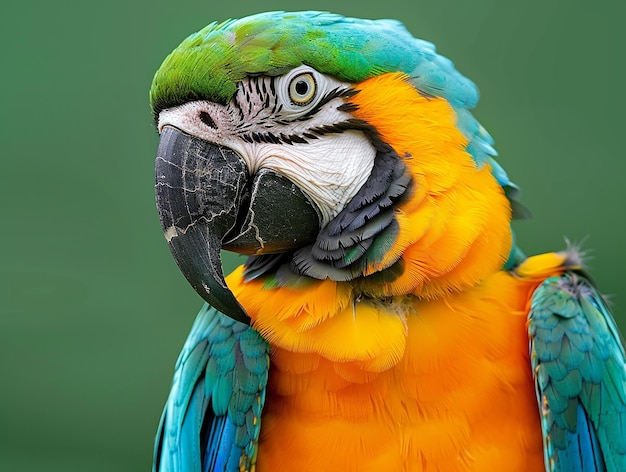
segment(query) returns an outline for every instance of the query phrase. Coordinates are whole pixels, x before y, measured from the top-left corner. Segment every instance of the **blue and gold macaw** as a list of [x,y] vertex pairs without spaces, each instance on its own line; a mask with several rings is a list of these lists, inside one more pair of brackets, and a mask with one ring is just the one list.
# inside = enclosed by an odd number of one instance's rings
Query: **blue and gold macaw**
[[[399,22],[362,20],[315,12],[271,12],[211,25],[188,37],[165,60],[152,82],[151,103],[160,136],[156,167],[157,206],[165,236],[179,268],[205,302],[181,353],[157,437],[154,471],[532,471],[626,471],[626,374],[623,345],[608,306],[585,273],[580,253],[575,247],[527,258],[512,240],[511,219],[524,214],[516,188],[496,160],[491,137],[469,111],[477,104],[478,90],[428,43],[412,37]],[[220,249],[248,255],[247,262],[225,278],[221,269]]]

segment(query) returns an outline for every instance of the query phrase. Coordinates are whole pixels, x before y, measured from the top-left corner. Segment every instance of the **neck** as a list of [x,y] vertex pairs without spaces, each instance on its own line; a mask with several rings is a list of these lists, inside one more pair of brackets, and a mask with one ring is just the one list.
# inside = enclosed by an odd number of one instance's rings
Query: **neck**
[[381,297],[411,294],[421,298],[434,299],[475,285],[489,275],[501,269],[509,254],[512,241],[510,226],[511,208],[503,190],[491,173],[489,164],[478,167],[467,150],[468,140],[456,126],[457,114],[445,99],[420,94],[407,80],[405,75],[393,73],[372,78],[356,85],[358,93],[349,100],[355,107],[354,116],[376,128],[382,140],[392,146],[397,154],[405,157],[405,162],[413,180],[412,195],[403,201],[394,211],[400,230],[394,244],[379,264],[371,266],[359,284],[359,289],[365,294],[375,297]]

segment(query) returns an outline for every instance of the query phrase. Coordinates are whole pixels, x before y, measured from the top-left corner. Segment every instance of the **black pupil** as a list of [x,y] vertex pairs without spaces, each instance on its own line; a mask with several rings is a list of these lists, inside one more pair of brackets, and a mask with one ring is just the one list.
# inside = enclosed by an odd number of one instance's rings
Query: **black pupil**
[[303,96],[307,94],[309,90],[309,86],[307,82],[303,80],[299,80],[295,85],[295,89],[296,91],[299,95]]

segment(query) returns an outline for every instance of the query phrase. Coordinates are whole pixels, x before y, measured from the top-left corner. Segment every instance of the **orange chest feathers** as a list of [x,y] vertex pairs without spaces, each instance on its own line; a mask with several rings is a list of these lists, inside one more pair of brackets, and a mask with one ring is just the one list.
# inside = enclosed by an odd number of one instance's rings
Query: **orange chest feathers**
[[427,302],[408,298],[392,304],[353,299],[349,287],[330,281],[318,282],[308,293],[306,303],[288,289],[254,290],[254,283],[237,285],[238,269],[228,281],[258,329],[271,343],[271,368],[256,471],[309,470],[373,471],[388,470],[478,470],[543,470],[541,431],[529,359],[526,318],[528,300],[535,283],[523,281],[501,271],[491,276],[480,285],[462,293]]

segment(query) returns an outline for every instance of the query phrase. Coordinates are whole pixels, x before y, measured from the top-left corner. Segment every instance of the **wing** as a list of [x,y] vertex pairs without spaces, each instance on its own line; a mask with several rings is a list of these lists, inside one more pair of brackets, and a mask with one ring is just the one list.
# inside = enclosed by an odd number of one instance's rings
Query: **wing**
[[557,472],[595,471],[626,471],[626,374],[624,349],[614,320],[604,300],[581,272],[567,272],[562,275],[548,278],[533,293],[529,315],[529,329],[531,361],[541,416],[546,470]]
[[155,446],[153,472],[224,472],[248,470],[254,465],[259,434],[261,413],[264,404],[269,362],[267,343],[251,328],[227,317],[206,304],[196,319],[177,362],[171,389],[160,423]]

